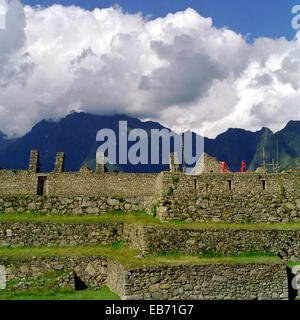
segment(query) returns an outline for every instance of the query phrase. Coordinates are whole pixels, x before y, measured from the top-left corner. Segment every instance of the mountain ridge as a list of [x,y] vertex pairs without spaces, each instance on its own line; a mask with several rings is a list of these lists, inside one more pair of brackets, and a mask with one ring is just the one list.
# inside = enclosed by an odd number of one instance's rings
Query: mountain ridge
[[[7,139],[6,135],[0,131],[0,167],[7,169],[27,169],[31,149],[39,149],[41,158],[41,170],[48,173],[53,170],[57,151],[63,151],[66,155],[66,171],[78,171],[83,164],[95,169],[95,154],[100,142],[96,142],[96,133],[103,128],[108,128],[118,132],[118,123],[122,120],[127,121],[129,130],[140,127],[148,132],[152,129],[169,129],[154,121],[141,121],[140,119],[120,114],[109,116],[94,115],[82,112],[74,112],[59,120],[42,120],[33,126],[30,132],[17,139]],[[226,161],[232,171],[239,171],[242,159],[246,162],[250,171],[254,171],[257,167],[262,165],[262,149],[265,148],[266,160],[271,161],[274,156],[274,146],[276,148],[276,135],[279,135],[279,157],[283,169],[288,168],[291,162],[300,157],[300,121],[290,120],[283,129],[276,133],[265,127],[254,132],[248,130],[236,128],[230,128],[223,133],[219,134],[215,139],[205,138],[205,152],[221,161]],[[109,168],[113,170],[132,172],[159,172],[163,170],[168,170],[168,165],[122,165],[118,164]]]

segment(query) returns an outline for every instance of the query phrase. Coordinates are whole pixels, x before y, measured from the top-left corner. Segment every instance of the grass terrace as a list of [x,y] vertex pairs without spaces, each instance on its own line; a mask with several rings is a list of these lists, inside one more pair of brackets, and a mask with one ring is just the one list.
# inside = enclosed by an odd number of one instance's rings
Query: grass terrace
[[115,294],[109,290],[106,286],[97,291],[93,290],[85,290],[75,291],[71,289],[65,288],[67,289],[51,289],[53,290],[45,289],[35,289],[24,291],[16,291],[12,292],[6,291],[0,291],[0,300],[120,300],[120,297]]
[[134,224],[148,226],[167,227],[187,229],[244,229],[255,230],[259,229],[266,230],[300,230],[300,222],[294,222],[282,224],[274,223],[265,223],[255,224],[251,223],[239,224],[219,222],[192,223],[188,223],[180,221],[161,222],[160,220],[144,212],[140,212],[124,213],[120,211],[115,211],[100,215],[62,215],[58,214],[54,215],[47,215],[39,213],[0,213],[0,222],[26,222],[49,223],[81,224],[121,223]]
[[64,257],[91,256],[104,256],[115,260],[126,266],[138,267],[158,265],[173,265],[196,264],[236,264],[257,263],[276,264],[283,262],[277,256],[271,253],[253,252],[247,252],[235,255],[215,255],[211,254],[203,255],[186,255],[178,253],[171,253],[156,255],[152,255],[146,256],[142,259],[137,259],[136,257],[139,253],[136,251],[123,246],[122,243],[118,243],[108,246],[88,246],[66,247],[59,247],[17,248],[4,247],[0,248],[0,258],[22,258],[59,256]]

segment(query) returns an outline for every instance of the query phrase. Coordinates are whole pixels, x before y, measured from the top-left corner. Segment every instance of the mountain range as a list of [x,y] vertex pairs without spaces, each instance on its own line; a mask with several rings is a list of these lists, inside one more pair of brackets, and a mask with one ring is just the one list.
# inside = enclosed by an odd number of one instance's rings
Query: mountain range
[[[28,169],[30,149],[39,149],[41,158],[41,171],[48,172],[53,170],[57,151],[62,151],[66,153],[65,166],[65,171],[78,171],[82,165],[95,169],[95,153],[101,143],[96,141],[96,135],[99,129],[108,128],[118,133],[119,121],[128,121],[128,131],[137,128],[143,129],[149,133],[151,129],[165,129],[159,123],[150,121],[144,122],[138,119],[124,115],[102,116],[75,112],[58,121],[48,120],[43,120],[38,123],[25,136],[15,139],[9,139],[0,130],[0,167],[7,169]],[[230,169],[235,172],[240,170],[241,160],[246,161],[248,171],[255,171],[257,167],[262,166],[264,149],[266,162],[271,163],[276,160],[278,143],[280,170],[300,170],[300,121],[290,121],[285,128],[275,134],[269,128],[263,128],[259,131],[253,132],[242,129],[230,129],[213,139],[205,138],[205,152],[221,161],[226,161]],[[109,171],[140,172],[158,172],[168,169],[168,165],[145,165],[117,164],[108,166]],[[135,143],[128,143],[129,148]],[[117,151],[118,149],[118,136],[117,138]]]

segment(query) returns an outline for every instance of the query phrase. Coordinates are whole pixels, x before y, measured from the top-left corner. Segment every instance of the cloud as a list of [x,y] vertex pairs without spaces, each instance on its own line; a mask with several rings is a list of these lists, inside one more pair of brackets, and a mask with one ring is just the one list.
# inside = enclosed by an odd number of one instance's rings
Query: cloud
[[125,13],[118,7],[88,11],[75,6],[65,7],[57,4],[47,8],[23,6],[17,0],[12,0],[7,15],[7,29],[0,31],[0,130],[11,136],[24,134],[37,122],[44,118],[60,118],[74,110],[100,114],[124,113],[147,120],[156,120],[173,129],[188,128],[206,136],[213,137],[230,127],[241,127],[253,131],[267,125],[273,130],[281,129],[289,119],[300,119],[299,97],[300,93],[300,58],[298,53],[300,48],[300,32],[295,40],[260,38],[250,45],[243,36],[225,28],[219,29],[213,26],[212,18],[204,18],[194,10],[190,9],[153,20],[138,14]]

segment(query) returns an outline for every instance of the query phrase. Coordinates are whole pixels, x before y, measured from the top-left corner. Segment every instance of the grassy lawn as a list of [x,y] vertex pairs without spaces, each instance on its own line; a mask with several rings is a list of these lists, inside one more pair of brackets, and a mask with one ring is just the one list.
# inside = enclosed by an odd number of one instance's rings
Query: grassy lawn
[[117,261],[126,266],[138,267],[154,265],[169,265],[192,264],[212,264],[217,263],[234,264],[257,263],[266,263],[270,264],[283,262],[278,257],[270,253],[244,253],[236,255],[187,255],[176,253],[172,253],[146,256],[142,259],[135,258],[138,254],[138,252],[119,245],[120,246],[89,246],[67,247],[59,247],[19,248],[8,248],[6,247],[0,248],[0,259],[6,257],[16,258],[45,257],[56,256],[65,257],[90,256],[105,256]]
[[271,230],[300,230],[300,222],[294,222],[283,224],[266,224],[268,223],[254,224],[248,223],[242,224],[210,222],[204,223],[188,223],[179,221],[163,222],[156,218],[143,212],[124,213],[119,211],[98,215],[84,215],[80,216],[68,215],[45,215],[37,213],[0,213],[0,222],[26,222],[49,223],[81,224],[115,223],[120,223],[135,224],[147,226],[152,226],[173,228],[194,229],[231,229],[238,230],[236,229]]
[[42,290],[44,289],[38,290],[29,290],[25,292],[24,291],[12,292],[4,291],[0,291],[0,300],[121,300],[117,295],[110,291],[108,287],[103,287],[98,291],[90,290],[74,291],[70,289]]

